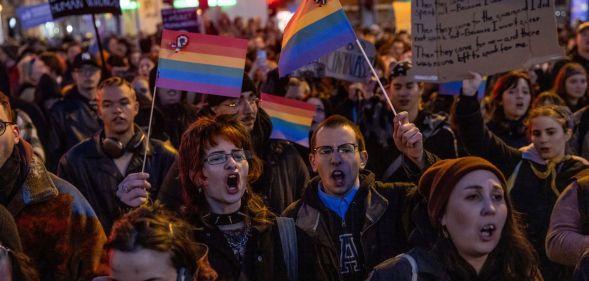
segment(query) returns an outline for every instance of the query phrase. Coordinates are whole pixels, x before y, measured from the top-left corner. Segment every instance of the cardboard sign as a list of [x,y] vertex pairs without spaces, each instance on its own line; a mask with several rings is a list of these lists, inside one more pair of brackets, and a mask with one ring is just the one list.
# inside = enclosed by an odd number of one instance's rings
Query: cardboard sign
[[97,14],[104,13],[121,14],[121,12],[119,0],[49,0],[50,9],[54,19],[61,17],[72,15]]
[[[360,82],[368,80],[372,74],[370,68],[365,59],[357,43],[353,42],[319,59],[318,62],[323,65],[325,76],[332,77],[338,79],[356,82]],[[360,40],[361,43],[369,59],[374,66],[376,56],[376,50],[374,45],[364,40]]]
[[16,14],[20,22],[22,28],[30,28],[48,22],[53,21],[50,7],[48,3],[42,3],[42,4],[27,6],[21,6],[16,9]]
[[174,30],[179,31],[184,31],[196,33],[200,32],[199,24],[195,8],[186,8],[182,9],[165,9],[161,10],[162,21],[164,29]]
[[564,57],[564,49],[558,45],[554,12],[554,4],[552,0],[526,0],[522,1],[502,0],[479,0],[467,1],[445,0],[412,0],[412,38],[413,68],[410,74],[417,80],[433,82],[443,82],[461,80],[469,77],[468,71],[473,71],[488,75],[519,68],[526,68],[536,64]]

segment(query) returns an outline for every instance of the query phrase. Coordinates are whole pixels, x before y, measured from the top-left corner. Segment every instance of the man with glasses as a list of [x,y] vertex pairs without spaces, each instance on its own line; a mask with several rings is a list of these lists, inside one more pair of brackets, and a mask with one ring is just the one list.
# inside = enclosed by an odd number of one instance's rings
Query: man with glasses
[[104,273],[100,265],[102,250],[106,238],[100,223],[91,207],[81,193],[71,184],[47,171],[41,159],[33,153],[31,145],[19,137],[19,130],[13,121],[12,110],[7,97],[0,92],[0,204],[7,208],[14,217],[18,228],[24,251],[31,259],[43,280],[91,280],[93,276]]
[[[319,174],[307,186],[301,199],[289,206],[283,215],[295,219],[297,226],[306,232],[319,246],[319,255],[324,267],[337,272],[342,280],[365,280],[366,276],[375,265],[408,249],[407,235],[402,222],[403,215],[410,204],[407,197],[410,191],[415,188],[413,184],[385,183],[376,181],[373,173],[364,169],[368,159],[364,138],[357,126],[348,119],[339,115],[334,115],[320,123],[310,139],[311,151],[309,157],[313,171]],[[403,150],[413,159],[421,159],[423,152],[420,145],[421,135],[412,124],[407,124],[399,131],[397,141],[403,146]],[[407,113],[403,112],[395,120],[406,122]],[[420,160],[415,160],[417,164],[424,163]]]
[[[253,190],[262,196],[265,202],[273,212],[280,213],[291,203],[299,199],[305,185],[309,178],[309,173],[304,161],[293,144],[287,141],[270,139],[272,124],[270,117],[259,106],[259,94],[252,80],[244,73],[241,96],[237,98],[209,95],[207,99],[208,105],[198,114],[204,116],[235,115],[238,121],[248,130],[254,144],[254,151],[263,163],[263,172],[260,178],[252,184]],[[175,175],[178,171],[174,171],[164,185],[160,197],[163,202],[175,209],[181,201],[181,196]]]
[[66,92],[64,98],[56,103],[49,112],[49,122],[50,128],[49,132],[48,157],[48,169],[55,170],[58,160],[65,152],[78,143],[93,136],[101,127],[96,114],[96,93],[98,84],[101,79],[101,72],[99,66],[94,57],[89,53],[81,53],[75,57],[73,67],[73,77],[75,84],[70,90]]
[[[88,200],[96,212],[106,233],[109,233],[114,221],[131,208],[136,207],[156,197],[162,182],[176,156],[176,151],[172,147],[152,138],[146,148],[146,137],[142,130],[133,123],[139,110],[139,104],[132,86],[121,77],[112,77],[103,81],[98,88],[98,115],[104,124],[103,129],[90,138],[75,146],[71,149],[61,158],[58,168],[58,175],[75,185]],[[145,153],[146,154],[145,173],[141,173]]]

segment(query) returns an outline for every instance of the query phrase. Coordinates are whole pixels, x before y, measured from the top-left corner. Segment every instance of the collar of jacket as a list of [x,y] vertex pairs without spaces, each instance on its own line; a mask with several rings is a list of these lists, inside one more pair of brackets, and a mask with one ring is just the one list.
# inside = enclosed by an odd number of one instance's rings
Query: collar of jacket
[[[528,160],[537,164],[546,165],[547,165],[547,162],[542,158],[540,154],[535,147],[533,143],[532,143],[527,146],[522,147],[519,149],[522,153],[522,158]],[[589,165],[589,161],[581,157],[574,155],[567,154],[561,161],[562,162],[571,159],[578,161],[585,165]]]
[[45,201],[50,198],[55,197],[59,194],[59,192],[52,179],[50,174],[46,169],[42,160],[32,153],[32,149],[28,143],[21,139],[21,143],[14,148],[24,150],[26,155],[26,161],[28,161],[28,171],[24,182],[20,190],[13,199],[9,202],[7,207],[13,215],[17,215],[19,213],[28,205]]
[[[104,130],[102,129],[96,133],[93,138],[95,142],[96,148],[95,150],[91,151],[87,151],[86,157],[93,158],[99,158],[108,157],[103,151],[101,146],[102,144],[102,139],[104,136]],[[145,146],[144,142],[141,146],[141,150],[140,155],[144,155],[146,152],[149,157],[153,154],[153,146],[149,141],[149,149],[145,150]],[[134,125],[134,129],[135,127],[136,134],[141,134],[145,136],[146,138],[146,136],[139,126],[138,127],[135,123]]]
[[[323,231],[317,230],[320,228],[326,228],[325,221],[321,219],[322,213],[320,210],[325,208],[319,199],[317,190],[320,178],[315,176],[308,185],[302,199],[302,204],[298,211],[296,219],[296,225],[303,230],[309,235],[324,244],[329,246],[332,242],[328,235],[324,235]],[[360,175],[360,188],[357,194],[360,194],[362,190],[366,191],[366,197],[364,202],[365,206],[365,220],[362,232],[363,233],[378,221],[388,208],[388,200],[375,189],[375,177],[373,173],[367,170],[361,170]]]

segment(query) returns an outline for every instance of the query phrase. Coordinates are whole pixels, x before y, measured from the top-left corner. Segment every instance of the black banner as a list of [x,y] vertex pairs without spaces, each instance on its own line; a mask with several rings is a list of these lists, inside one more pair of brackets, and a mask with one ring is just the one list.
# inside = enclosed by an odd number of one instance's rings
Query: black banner
[[61,17],[73,15],[95,14],[108,13],[117,14],[121,14],[121,12],[119,0],[49,0],[50,9],[54,19]]

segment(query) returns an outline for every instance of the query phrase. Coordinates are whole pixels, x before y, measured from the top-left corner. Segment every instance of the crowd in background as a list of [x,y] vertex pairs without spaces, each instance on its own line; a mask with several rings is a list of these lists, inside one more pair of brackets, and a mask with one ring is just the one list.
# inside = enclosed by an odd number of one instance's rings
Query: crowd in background
[[[313,71],[300,71],[282,78],[277,71],[282,35],[273,17],[267,21],[222,15],[215,21],[204,20],[205,33],[249,39],[241,97],[233,98],[160,88],[154,93],[161,32],[136,37],[106,36],[102,53],[95,52],[95,42],[66,38],[53,45],[35,38],[0,47],[0,143],[0,276],[12,275],[12,280],[150,280],[313,280],[589,280],[589,126],[589,22],[558,28],[559,42],[566,50],[567,58],[487,76],[485,93],[477,93],[483,79],[478,73],[463,81],[459,97],[440,95],[439,86],[411,79],[411,34],[404,30],[382,29],[377,25],[356,29],[357,36],[376,46],[375,67],[397,112],[394,116],[374,78],[358,83],[321,76]],[[310,147],[271,138],[272,120],[260,105],[260,92],[311,103],[317,107],[309,133]],[[147,136],[153,98],[155,104],[151,135]]]

